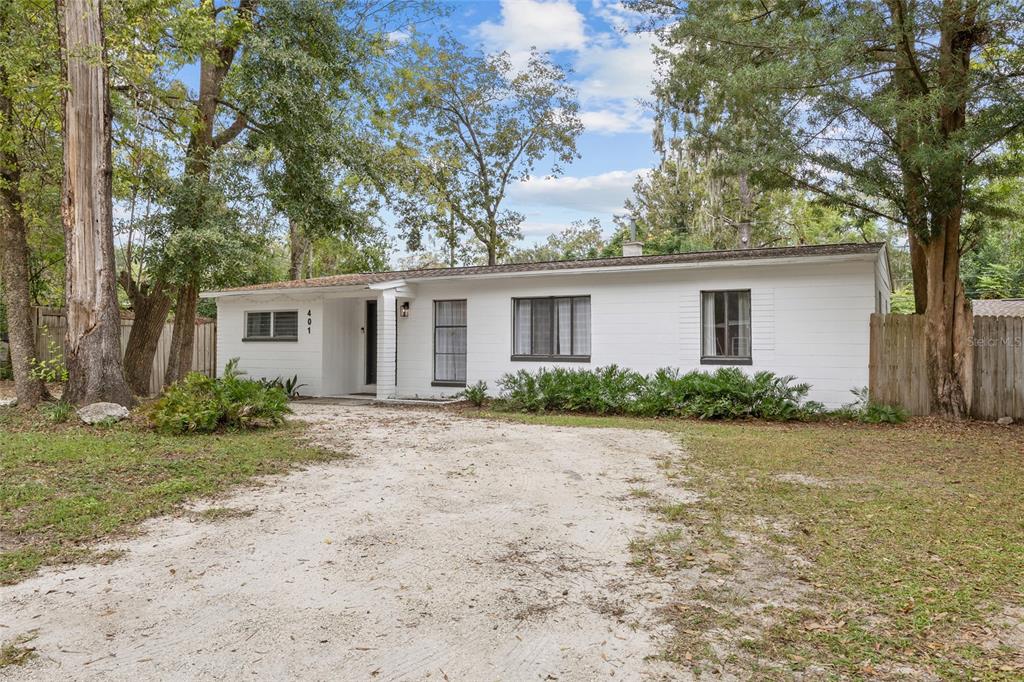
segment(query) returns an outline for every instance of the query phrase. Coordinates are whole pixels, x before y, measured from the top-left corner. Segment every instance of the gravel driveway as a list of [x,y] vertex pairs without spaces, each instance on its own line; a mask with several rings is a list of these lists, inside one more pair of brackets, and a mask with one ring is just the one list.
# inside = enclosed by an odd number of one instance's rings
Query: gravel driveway
[[658,654],[658,603],[669,594],[668,586],[629,565],[628,540],[652,529],[655,523],[628,491],[636,485],[659,488],[656,458],[676,451],[671,437],[653,431],[560,428],[469,419],[434,410],[301,404],[296,409],[321,445],[348,449],[356,458],[292,473],[215,503],[246,514],[208,522],[187,514],[147,522],[139,537],[114,545],[126,555],[109,565],[87,565],[52,571],[0,591],[0,641],[35,629],[38,658],[24,667],[3,669],[11,679],[237,679],[512,680],[671,679],[683,673],[646,657]]

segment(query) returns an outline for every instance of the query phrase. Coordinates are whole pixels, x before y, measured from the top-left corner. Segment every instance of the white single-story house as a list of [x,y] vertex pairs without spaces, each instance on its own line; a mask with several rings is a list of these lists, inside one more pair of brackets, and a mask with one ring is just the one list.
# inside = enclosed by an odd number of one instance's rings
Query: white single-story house
[[888,312],[891,286],[887,253],[884,244],[843,244],[640,256],[638,243],[629,242],[622,257],[582,260],[352,274],[264,284],[204,293],[218,303],[217,363],[219,373],[227,360],[238,357],[240,368],[257,378],[298,376],[304,394],[314,396],[376,395],[377,399],[450,397],[482,379],[495,394],[497,381],[505,373],[554,365],[593,368],[614,364],[648,374],[662,367],[709,371],[721,366],[738,366],[749,372],[768,370],[812,384],[810,398],[834,407],[850,400],[850,390],[868,383],[870,313]]

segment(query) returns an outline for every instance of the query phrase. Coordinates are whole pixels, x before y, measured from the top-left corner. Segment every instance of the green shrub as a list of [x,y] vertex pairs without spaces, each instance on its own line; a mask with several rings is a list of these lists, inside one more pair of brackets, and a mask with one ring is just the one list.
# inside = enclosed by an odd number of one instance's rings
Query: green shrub
[[288,398],[295,398],[299,396],[299,389],[307,385],[303,383],[299,383],[297,375],[294,375],[286,380],[279,377],[271,379],[263,379],[257,380],[261,385],[268,388],[275,387],[283,389]]
[[49,383],[64,382],[68,381],[68,371],[64,363],[64,358],[61,352],[61,347],[56,341],[50,341],[48,348],[48,352],[50,359],[41,361],[35,358],[30,358],[30,377]]
[[486,382],[482,381],[478,382],[465,388],[459,395],[475,407],[482,407],[487,401],[488,386]]
[[62,401],[45,403],[40,406],[40,411],[46,420],[52,423],[63,423],[68,421],[74,411],[74,406],[67,402]]
[[907,412],[902,407],[882,404],[873,401],[868,403],[860,418],[864,423],[881,424],[879,423],[897,424],[905,422],[908,417]]
[[502,377],[499,384],[504,405],[511,410],[533,412],[551,411],[586,412],[601,414],[629,414],[641,416],[692,416],[705,419],[731,419],[753,417],[777,420],[803,419],[819,414],[824,408],[818,403],[805,401],[810,385],[794,383],[795,377],[776,375],[770,372],[759,372],[751,377],[736,368],[722,368],[712,373],[694,372],[683,374],[673,369],[661,369],[648,377],[613,365],[594,370],[543,368],[533,373],[523,370]]
[[151,420],[159,430],[171,433],[199,432],[208,433],[221,428],[249,428],[265,425],[279,426],[290,411],[287,392],[280,386],[242,378],[235,358],[228,362],[222,376],[216,379],[197,373],[190,373],[183,380],[173,384],[155,404],[150,414]]
[[867,386],[859,388],[851,389],[851,393],[855,396],[855,400],[832,412],[832,416],[860,421],[866,423],[877,424],[881,423],[898,424],[906,421],[908,417],[907,413],[902,407],[886,405],[871,400]]

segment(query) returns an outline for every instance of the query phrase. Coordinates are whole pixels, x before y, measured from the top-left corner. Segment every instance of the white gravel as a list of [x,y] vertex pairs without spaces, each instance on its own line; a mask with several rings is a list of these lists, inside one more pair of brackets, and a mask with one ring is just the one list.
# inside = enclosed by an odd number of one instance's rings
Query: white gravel
[[434,410],[298,404],[299,418],[315,421],[314,438],[322,444],[351,450],[355,458],[284,475],[215,503],[253,513],[211,522],[186,514],[149,521],[139,537],[112,546],[127,553],[111,564],[52,569],[33,579],[0,590],[0,642],[34,631],[38,657],[26,666],[2,670],[9,679],[236,679],[512,680],[679,679],[684,671],[647,658],[659,653],[657,608],[671,587],[629,565],[628,540],[651,531],[655,522],[628,493],[637,484],[653,490],[664,484],[654,459],[676,451],[671,437],[652,431],[558,428],[462,418]]

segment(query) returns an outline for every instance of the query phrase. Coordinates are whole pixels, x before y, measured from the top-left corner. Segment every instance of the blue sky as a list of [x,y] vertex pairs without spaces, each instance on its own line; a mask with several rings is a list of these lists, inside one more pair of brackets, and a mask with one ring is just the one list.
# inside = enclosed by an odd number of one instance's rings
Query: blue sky
[[458,0],[450,3],[449,29],[459,40],[488,52],[507,51],[515,63],[533,47],[550,53],[556,62],[572,71],[570,78],[579,95],[585,131],[577,142],[581,158],[565,168],[561,178],[548,177],[549,167],[540,165],[530,180],[510,190],[506,205],[527,216],[523,229],[525,242],[535,242],[564,227],[574,219],[600,218],[607,234],[612,226],[611,215],[620,210],[638,173],[656,164],[651,141],[652,114],[641,102],[650,98],[651,82],[656,70],[650,50],[653,37],[631,31],[638,18],[615,0]]

